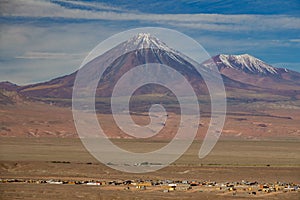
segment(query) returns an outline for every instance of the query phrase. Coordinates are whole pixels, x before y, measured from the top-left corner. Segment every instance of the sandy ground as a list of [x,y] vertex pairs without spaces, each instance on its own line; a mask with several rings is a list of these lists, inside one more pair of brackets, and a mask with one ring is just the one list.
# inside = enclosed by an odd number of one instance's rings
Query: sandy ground
[[[300,138],[300,117],[299,106],[292,106],[292,103],[282,102],[276,103],[259,102],[255,103],[239,104],[228,105],[226,120],[222,133],[222,137],[226,138],[243,139],[285,139],[289,138],[291,139]],[[75,127],[71,109],[62,107],[52,106],[48,104],[37,102],[24,102],[16,105],[0,105],[0,136],[11,137],[54,137],[67,138],[78,137]],[[98,120],[106,134],[111,138],[125,138],[130,136],[123,133],[115,124],[111,115],[99,114]],[[166,125],[160,133],[155,136],[158,139],[167,139],[172,138],[177,131],[179,122],[179,116],[174,114],[170,113],[166,121]],[[210,118],[207,113],[203,113],[199,122],[199,128],[197,138],[200,139],[204,137],[210,122]],[[145,125],[149,123],[149,117],[140,115],[136,116],[131,116],[138,125]]]
[[[277,181],[298,183],[300,179],[300,170],[299,141],[219,141],[216,147],[203,161],[198,158],[196,153],[201,142],[197,142],[177,161],[170,166],[155,172],[143,174],[130,174],[114,170],[102,164],[93,158],[83,147],[79,139],[65,138],[1,138],[0,145],[0,170],[1,178],[34,178],[70,180],[126,180],[130,179],[157,180],[189,180],[225,182],[239,181],[244,180],[273,183]],[[9,183],[0,185],[0,199],[67,199],[72,198],[81,199],[249,199],[244,197],[237,197],[230,195],[222,195],[212,192],[202,192],[196,189],[187,192],[178,191],[163,193],[162,189],[156,190],[124,190],[124,186],[116,187],[112,189],[108,187],[79,185],[61,185]],[[113,140],[117,144],[135,151],[142,151],[151,150],[165,144],[164,140],[153,142],[145,141],[123,140]],[[299,192],[294,193],[283,193],[268,195],[261,197],[251,197],[255,199],[299,199]]]

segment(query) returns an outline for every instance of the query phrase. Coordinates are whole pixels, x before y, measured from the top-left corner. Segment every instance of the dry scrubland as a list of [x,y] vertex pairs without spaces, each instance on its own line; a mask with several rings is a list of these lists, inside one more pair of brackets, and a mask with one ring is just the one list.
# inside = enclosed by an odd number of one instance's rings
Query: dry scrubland
[[[300,114],[299,110],[300,106],[300,101],[285,101],[281,99],[275,102],[255,102],[251,103],[235,102],[228,102],[227,114],[225,124],[222,133],[222,137],[236,139],[249,139],[253,140],[260,139],[289,139],[300,138]],[[0,136],[11,137],[51,137],[70,138],[78,136],[76,132],[71,109],[62,107],[52,106],[48,104],[28,101],[13,105],[0,105]],[[115,126],[111,115],[105,114],[99,114],[98,118],[106,133],[110,137],[117,138],[121,137],[125,138],[129,135],[122,134],[121,130]],[[172,138],[178,127],[178,115],[170,113],[166,125],[161,133],[155,137],[161,139]],[[199,123],[199,129],[197,137],[199,139],[203,138],[209,124],[210,118],[203,107],[204,112],[201,115],[201,119]],[[136,123],[143,124],[149,123],[149,117],[139,115],[133,117]]]
[[[260,141],[222,140],[218,142],[211,154],[200,161],[197,156],[201,141],[195,142],[187,152],[180,159],[170,166],[159,171],[147,174],[131,174],[119,172],[109,168],[98,162],[86,152],[79,139],[73,138],[1,138],[0,145],[0,170],[1,178],[33,178],[72,180],[130,180],[142,179],[163,180],[167,179],[176,180],[189,180],[227,182],[244,180],[273,183],[277,181],[298,183],[300,179],[300,168],[299,141],[295,140],[285,141]],[[221,196],[210,192],[188,191],[176,191],[164,194],[161,190],[124,190],[124,186],[114,188],[99,186],[75,185],[47,185],[14,183],[0,184],[0,192],[2,199],[65,199],[69,198],[86,199],[154,199],[158,198],[167,199],[232,199],[234,196]],[[145,141],[114,139],[115,143],[129,150],[137,152],[143,152],[155,149],[165,145],[167,141]],[[252,197],[256,199],[299,199],[299,192],[294,193],[283,193],[270,195],[263,197]],[[233,199],[246,199],[240,197],[236,197]]]
[[[44,103],[30,102],[23,102],[12,105],[0,105],[0,178],[6,178],[80,180],[135,180],[140,179],[163,180],[167,179],[176,180],[188,180],[230,182],[246,180],[251,181],[257,181],[261,183],[273,183],[277,181],[299,183],[300,177],[300,160],[299,149],[300,122],[299,101],[279,100],[275,102],[245,102],[229,102],[229,107],[221,139],[207,158],[200,160],[197,155],[201,144],[200,140],[196,141],[186,153],[177,161],[170,166],[159,171],[147,174],[131,174],[119,172],[109,168],[95,160],[85,149],[77,137],[70,109],[48,105]],[[213,192],[199,192],[199,190],[185,191],[175,191],[164,194],[161,189],[157,190],[124,190],[124,186],[111,188],[99,186],[75,185],[58,185],[14,183],[0,183],[0,199],[66,199],[70,198],[79,199],[228,199],[247,199],[251,197],[220,196]],[[102,114],[98,116],[105,129],[109,131],[110,136],[116,138],[112,141],[121,147],[134,152],[152,151],[165,145],[170,137],[177,129],[176,125],[177,115],[170,113],[164,134],[151,141],[143,140],[136,140],[120,138],[120,130],[114,126],[109,115]],[[293,193],[272,194],[262,197],[256,196],[252,199],[299,199],[299,192]],[[201,140],[206,130],[210,119],[204,113],[199,124],[200,131],[197,138]],[[133,118],[137,123],[146,124],[148,117],[139,115]]]

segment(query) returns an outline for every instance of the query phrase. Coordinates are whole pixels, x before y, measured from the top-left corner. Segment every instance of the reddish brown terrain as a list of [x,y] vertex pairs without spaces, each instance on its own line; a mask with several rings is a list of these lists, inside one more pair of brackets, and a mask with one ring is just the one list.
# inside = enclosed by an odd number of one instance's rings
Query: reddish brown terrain
[[[112,88],[121,75],[135,66],[145,64],[145,60],[170,65],[188,79],[198,95],[201,112],[198,133],[193,144],[179,160],[167,167],[158,171],[146,174],[130,174],[114,170],[96,160],[86,151],[78,137],[72,116],[72,90],[77,72],[42,83],[20,86],[7,82],[0,82],[0,199],[113,199],[299,199],[300,161],[299,153],[300,125],[300,73],[280,68],[275,68],[249,55],[219,55],[203,63],[202,68],[209,71],[212,64],[216,64],[221,73],[225,86],[227,98],[227,107],[226,120],[220,139],[211,153],[203,159],[198,159],[198,152],[210,122],[210,102],[206,86],[201,78],[192,67],[191,61],[154,38],[148,36],[139,43],[150,45],[146,50],[130,52],[115,60],[105,73],[97,88],[96,105],[98,121],[106,134],[116,145],[133,152],[149,152],[165,146],[175,135],[180,117],[175,97],[164,89],[152,86],[141,88],[132,99],[133,119],[137,124],[144,125],[149,123],[148,108],[152,103],[162,103],[168,112],[168,117],[161,132],[149,139],[136,139],[124,133],[115,123],[110,111],[110,96]],[[135,44],[130,40],[108,52],[106,56],[125,50],[121,48]],[[192,187],[185,191],[169,189],[174,183],[183,183]],[[151,49],[155,44],[163,46],[165,50]],[[150,184],[139,189],[136,184]],[[133,184],[123,184],[127,180],[132,180]],[[250,181],[254,185],[249,189]],[[167,179],[172,183],[169,187]],[[108,184],[96,185],[101,182]]]
[[[283,138],[290,139],[300,137],[300,126],[299,124],[300,116],[297,101],[285,106],[284,102],[265,103],[259,102],[244,104],[245,110],[239,111],[237,107],[242,105],[229,105],[225,125],[222,132],[222,137],[226,138],[245,139],[279,139]],[[40,102],[28,101],[10,92],[11,98],[6,96],[7,105],[1,105],[0,115],[1,123],[0,136],[11,137],[78,137],[75,128],[71,108],[65,107],[60,107]],[[116,125],[113,120],[111,114],[99,114],[98,117],[101,124],[105,130],[107,135],[112,138],[127,137]],[[163,130],[157,137],[161,139],[168,139],[172,138],[177,129],[178,115],[171,113],[168,118],[168,122]],[[210,120],[209,116],[203,115],[199,124],[198,139],[202,138],[206,131]],[[137,123],[142,124],[149,122],[147,115],[144,116],[138,115],[133,117]],[[257,109],[260,111],[255,111],[250,109]]]
[[[0,119],[1,117],[0,170],[1,177],[0,188],[0,198],[5,199],[65,199],[69,198],[82,199],[193,199],[279,199],[288,200],[299,199],[299,191],[288,191],[288,186],[280,186],[281,190],[274,192],[259,192],[260,185],[266,184],[274,187],[280,183],[295,185],[299,185],[299,174],[300,160],[299,153],[299,105],[297,100],[289,101],[277,96],[278,100],[273,102],[259,101],[246,103],[233,100],[229,105],[225,124],[221,137],[214,149],[207,157],[201,160],[197,156],[201,143],[209,122],[209,116],[203,114],[199,126],[198,139],[186,153],[177,161],[170,166],[156,172],[145,174],[128,174],[111,169],[93,158],[83,147],[76,132],[70,107],[61,107],[38,101],[34,101],[14,92],[3,92]],[[111,114],[98,114],[99,121],[109,137],[114,138],[113,142],[122,148],[137,152],[143,152],[152,151],[165,145],[173,136],[176,129],[179,116],[170,112],[168,122],[162,132],[152,139],[143,141],[132,139],[122,132],[113,122]],[[194,181],[198,183],[217,182],[217,186],[208,186],[198,185],[187,191],[176,190],[165,193],[166,186],[149,186],[145,190],[137,189],[135,185],[98,185],[73,184],[74,181],[92,182],[96,180],[104,182],[132,180],[136,182],[149,180],[156,181],[164,180],[179,181]],[[258,182],[249,193],[248,186],[234,186],[240,189],[231,192],[229,186],[220,190],[218,185],[229,183],[235,184],[244,180]],[[149,120],[147,116],[134,115],[135,123],[144,124]],[[67,184],[56,184],[40,183],[53,180],[62,181]]]

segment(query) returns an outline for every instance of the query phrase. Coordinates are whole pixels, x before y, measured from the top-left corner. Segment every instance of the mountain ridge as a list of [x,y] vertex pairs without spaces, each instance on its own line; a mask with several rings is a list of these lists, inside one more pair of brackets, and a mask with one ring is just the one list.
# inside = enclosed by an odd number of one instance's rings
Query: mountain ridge
[[[264,62],[263,61],[248,54],[236,55],[231,55],[219,54],[206,61],[202,64],[209,68],[211,64],[215,64],[218,68],[221,74],[231,79],[247,84],[261,88],[273,90],[284,91],[289,91],[294,90],[299,92],[300,84],[300,73],[295,71],[289,70],[285,68],[280,68],[274,67]],[[291,93],[287,93],[290,95]]]
[[[222,134],[234,139],[241,138],[251,139],[264,138],[294,138],[299,137],[299,133],[300,77],[300,73],[282,68],[276,68],[248,54],[238,55],[222,55],[217,55],[197,66],[205,73],[215,73],[209,65],[215,65],[220,72],[226,89],[227,103],[226,121]],[[179,52],[166,46],[163,42],[143,33],[116,46],[99,57],[89,62],[96,65],[83,70],[89,70],[90,75],[96,78],[98,74],[97,67],[99,59],[107,59],[110,64],[103,73],[96,89],[95,108],[100,121],[107,132],[109,138],[131,138],[117,127],[111,114],[111,102],[109,97],[117,81],[127,72],[135,67],[149,63],[163,64],[171,67],[184,76],[198,93],[198,99],[201,115],[197,138],[201,139],[210,125],[211,111],[210,98],[205,83],[196,69],[192,60]],[[78,71],[43,82],[21,86],[8,82],[0,82],[0,106],[2,110],[0,132],[0,136],[43,137],[77,137],[74,121],[70,107],[72,103],[72,93],[75,79]],[[163,134],[159,133],[155,138],[164,139],[169,139],[173,137],[177,130],[178,125],[176,120],[180,117],[180,106],[175,96],[164,87],[153,87],[148,85],[137,89],[129,103],[129,109],[134,120],[143,124],[148,124],[148,112],[153,104],[159,104],[163,106],[168,114]],[[181,84],[174,80],[174,85],[179,86]],[[164,71],[158,68],[157,74]],[[165,74],[165,78],[170,78],[169,74]]]
[[[170,66],[185,76],[199,93],[207,93],[207,89],[205,83],[201,78],[194,66],[193,60],[181,53],[169,47],[157,38],[147,33],[141,33],[114,47],[105,53],[108,60],[111,55],[121,55],[114,60],[104,73],[100,81],[104,85],[98,86],[96,95],[101,96],[110,96],[114,86],[120,77],[128,71],[136,66],[148,63],[156,63]],[[220,72],[224,82],[227,91],[241,90],[275,94],[286,96],[300,96],[300,73],[282,68],[277,68],[270,65],[259,59],[248,54],[234,55],[219,54],[203,62],[200,68],[204,73],[211,72],[212,65],[216,65]],[[6,82],[0,82],[0,88],[7,90],[13,90],[25,96],[36,98],[64,98],[68,99],[72,98],[72,90],[77,72],[76,72],[44,82],[22,86],[18,86],[14,84]],[[96,69],[92,75],[98,74]],[[149,87],[145,91],[152,91]],[[97,57],[91,62],[99,59]]]

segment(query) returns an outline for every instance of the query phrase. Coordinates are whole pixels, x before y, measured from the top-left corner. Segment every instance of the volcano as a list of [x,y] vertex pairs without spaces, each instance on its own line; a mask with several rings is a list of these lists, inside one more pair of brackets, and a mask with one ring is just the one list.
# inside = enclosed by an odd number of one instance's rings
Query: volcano
[[[105,66],[106,68],[101,78],[97,89],[96,96],[101,97],[107,97],[111,96],[112,90],[119,79],[127,72],[137,66],[153,63],[161,64],[169,66],[184,76],[193,86],[194,90],[199,94],[207,94],[207,88],[201,76],[195,68],[191,59],[171,48],[157,38],[145,33],[141,33],[116,46],[100,56],[96,58],[89,63],[89,75],[97,77],[99,65],[104,63],[98,64],[99,60],[109,59],[112,57],[117,57],[109,66]],[[47,82],[20,87],[18,91],[27,96],[38,98],[65,98],[70,99],[72,96],[72,91],[77,72],[77,71],[69,75],[57,78]],[[160,86],[147,85],[140,89],[136,94],[170,93],[171,92]],[[173,75],[165,74],[165,79]],[[174,81],[174,85],[180,85],[175,79]],[[164,73],[163,71],[159,71],[156,73]],[[127,49],[134,49],[128,52]],[[204,66],[202,70],[206,70]],[[126,85],[122,87],[126,88]]]
[[[166,65],[171,67],[184,76],[190,83],[198,95],[205,94],[209,94],[206,85],[201,76],[195,68],[194,63],[191,59],[176,50],[171,48],[157,38],[146,33],[141,33],[114,47],[105,53],[105,57],[109,58],[116,55],[120,55],[107,67],[101,78],[97,88],[96,97],[105,97],[110,96],[115,85],[120,78],[127,72],[137,66],[149,63],[156,63]],[[276,68],[248,54],[236,55],[230,55],[220,54],[202,63],[200,69],[205,73],[214,73],[212,69],[212,65],[216,65],[222,76],[226,90],[237,93],[241,96],[249,91],[256,93],[268,93],[297,98],[300,98],[300,73],[282,68]],[[77,72],[76,71],[68,75],[45,82],[20,87],[6,83],[2,85],[16,91],[25,96],[37,99],[53,99],[57,98],[64,99],[71,99],[73,87]],[[145,94],[149,93],[154,94],[158,93],[171,94],[165,88],[151,85],[147,85],[137,91],[136,94]],[[135,49],[127,53],[126,49]],[[91,62],[97,62],[98,57]],[[97,75],[97,70],[93,74]],[[162,71],[156,73],[164,73]],[[177,84],[175,79],[174,84]]]
[[221,54],[211,58],[210,60],[204,62],[203,65],[209,68],[212,65],[217,65],[218,68],[221,74],[226,77],[233,80],[249,85],[264,89],[265,92],[276,92],[283,95],[286,91],[286,95],[299,94],[300,88],[300,73],[283,68],[277,68],[270,65],[257,58],[254,57],[248,54],[236,55],[229,55]]
[[[298,112],[300,95],[300,73],[287,69],[274,67],[263,61],[248,54],[236,55],[227,55],[223,54],[217,55],[198,65],[196,70],[194,61],[178,51],[172,48],[157,38],[145,33],[141,33],[117,45],[89,62],[95,67],[86,68],[91,76],[99,77],[97,62],[104,58],[113,60],[106,67],[96,88],[95,108],[100,117],[105,119],[104,127],[109,133],[109,137],[115,138],[126,137],[115,124],[111,115],[111,108],[110,97],[115,86],[120,79],[131,70],[141,65],[152,63],[167,65],[185,77],[193,88],[198,97],[202,120],[200,124],[200,131],[206,130],[210,121],[211,105],[207,87],[202,76],[205,73],[211,74],[213,80],[215,69],[219,71],[224,83],[227,99],[227,123],[223,132],[231,137],[281,137],[286,136],[290,137],[299,136],[299,116]],[[69,108],[72,104],[72,97],[73,89],[79,70],[70,74],[41,83],[19,86],[9,82],[0,82],[0,105],[3,111],[1,135],[28,136],[32,137],[47,136],[69,137],[75,130],[72,115]],[[166,124],[166,135],[157,136],[164,138],[173,138],[173,133],[177,131],[177,115],[180,111],[176,97],[172,92],[165,87],[157,85],[145,85],[137,89],[130,101],[129,109],[134,118],[143,124],[148,124],[145,115],[153,104],[161,104],[170,116]],[[162,74],[162,78],[169,78],[173,75],[158,68],[157,73]],[[175,78],[173,84],[180,87],[180,83]],[[125,49],[134,49],[129,52]],[[127,88],[128,84],[121,87]]]

